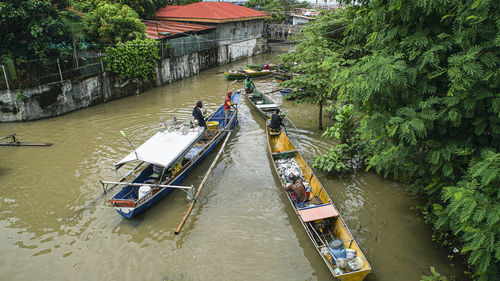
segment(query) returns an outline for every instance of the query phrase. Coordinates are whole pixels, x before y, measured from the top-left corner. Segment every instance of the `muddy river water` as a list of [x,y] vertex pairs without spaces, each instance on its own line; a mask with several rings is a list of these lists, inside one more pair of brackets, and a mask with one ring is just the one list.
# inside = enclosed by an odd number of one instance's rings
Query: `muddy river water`
[[[208,111],[215,109],[222,103],[228,83],[222,74],[215,74],[228,67],[239,68],[248,63],[260,63],[269,59],[276,62],[274,52],[205,71],[195,76],[137,95],[52,118],[32,122],[0,124],[0,136],[16,133],[22,141],[53,142],[52,147],[0,147],[0,280],[328,280],[332,278],[295,215],[271,169],[272,165],[267,154],[264,122],[243,98],[239,108],[240,124],[233,133],[219,161],[216,165],[188,221],[179,236],[173,233],[189,203],[184,192],[177,190],[152,208],[131,220],[122,219],[106,201],[114,194],[103,195],[99,179],[115,180],[113,165],[131,150],[119,132],[124,129],[136,146],[153,135],[162,120],[191,118],[191,109],[198,100],[203,100]],[[420,221],[414,208],[419,200],[405,192],[403,186],[371,173],[361,172],[341,179],[318,172],[318,177],[329,193],[374,269],[366,280],[419,280],[432,264],[442,273],[457,275],[460,280],[464,267],[450,267],[445,250],[434,248],[431,239],[431,229]],[[278,91],[270,95],[290,117],[299,130],[288,129],[292,139],[309,163],[332,144],[321,138],[321,131],[317,129],[318,107],[282,101]],[[198,185],[216,154],[212,153],[185,181],[184,185]],[[270,92],[278,85],[272,78],[254,81],[262,92]],[[231,85],[229,90],[243,87],[240,81]]]

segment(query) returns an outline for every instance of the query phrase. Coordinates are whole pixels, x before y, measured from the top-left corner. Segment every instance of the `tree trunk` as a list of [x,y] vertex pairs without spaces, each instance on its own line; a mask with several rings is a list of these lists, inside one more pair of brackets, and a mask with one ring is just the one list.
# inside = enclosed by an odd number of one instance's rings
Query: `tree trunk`
[[322,120],[322,119],[323,103],[320,103],[319,106],[319,129],[321,130],[323,129]]

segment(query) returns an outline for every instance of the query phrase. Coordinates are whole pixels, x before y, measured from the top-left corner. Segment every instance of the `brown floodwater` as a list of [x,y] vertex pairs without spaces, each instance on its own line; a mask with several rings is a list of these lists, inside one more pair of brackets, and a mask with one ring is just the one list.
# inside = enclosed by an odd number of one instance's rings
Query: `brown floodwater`
[[[200,99],[208,110],[216,109],[222,102],[229,83],[220,72],[227,67],[238,68],[248,63],[260,63],[269,59],[276,63],[273,52],[205,71],[195,76],[144,93],[84,109],[61,116],[32,122],[0,124],[0,136],[16,133],[21,141],[53,142],[52,147],[0,147],[0,280],[328,280],[332,278],[295,215],[275,178],[267,152],[264,122],[243,99],[239,107],[240,124],[234,132],[180,235],[173,234],[189,203],[184,192],[176,191],[149,210],[131,220],[122,219],[106,202],[115,191],[103,196],[99,179],[115,180],[113,164],[131,150],[119,132],[123,129],[137,146],[153,134],[163,120],[191,118],[191,108]],[[464,267],[450,267],[446,251],[433,246],[430,228],[419,219],[414,209],[419,199],[408,194],[402,185],[370,173],[362,172],[341,179],[318,172],[318,176],[336,204],[373,268],[367,280],[419,280],[432,264],[442,273],[461,276]],[[270,95],[290,117],[299,130],[288,129],[293,141],[309,162],[333,144],[322,138],[317,126],[318,109],[310,105],[293,105],[288,101],[282,102],[279,92]],[[198,185],[216,154],[212,153],[185,181],[185,185]],[[261,92],[273,91],[277,84],[272,78],[255,81]],[[242,88],[242,82],[235,82],[228,89]]]

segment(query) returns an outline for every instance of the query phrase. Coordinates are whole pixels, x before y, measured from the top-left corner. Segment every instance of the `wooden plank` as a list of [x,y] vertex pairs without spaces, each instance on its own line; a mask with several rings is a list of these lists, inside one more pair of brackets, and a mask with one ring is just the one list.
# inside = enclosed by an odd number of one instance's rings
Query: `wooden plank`
[[332,204],[331,204],[324,206],[316,207],[300,210],[298,210],[298,213],[301,217],[304,222],[309,222],[327,218],[340,216],[338,212]]

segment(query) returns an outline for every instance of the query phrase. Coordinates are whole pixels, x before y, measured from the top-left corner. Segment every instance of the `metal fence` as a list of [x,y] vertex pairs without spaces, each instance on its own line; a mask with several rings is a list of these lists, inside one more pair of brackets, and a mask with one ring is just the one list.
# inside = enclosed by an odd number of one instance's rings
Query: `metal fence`
[[276,40],[288,40],[290,36],[297,34],[303,26],[304,25],[300,25],[278,24],[267,24],[264,29],[265,36],[269,39]]
[[[67,60],[56,58],[50,59],[46,61],[36,60],[24,62],[17,62],[9,61],[0,63],[0,90],[9,90],[34,87],[46,84],[55,83],[70,79],[79,79],[94,76],[103,73],[106,65],[103,60],[104,54],[96,54],[90,57],[87,52],[87,57],[79,57],[78,68],[71,60]],[[174,38],[159,44],[159,54],[161,59],[188,54],[210,49],[217,47],[215,31],[210,33]]]
[[216,35],[213,31],[212,33],[203,34],[191,36],[185,36],[172,39],[169,40],[173,52],[173,56],[178,56],[210,49],[216,47]]
[[33,87],[41,85],[65,81],[63,80],[83,78],[99,74],[104,71],[105,66],[101,56],[94,57],[80,57],[77,68],[72,61],[55,58],[50,60],[44,61],[37,60],[24,62],[18,62],[8,61],[3,63],[0,67],[1,74],[0,83],[0,89],[5,89],[9,90]]

